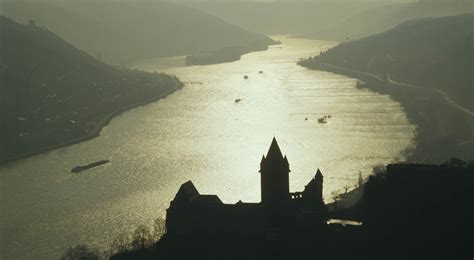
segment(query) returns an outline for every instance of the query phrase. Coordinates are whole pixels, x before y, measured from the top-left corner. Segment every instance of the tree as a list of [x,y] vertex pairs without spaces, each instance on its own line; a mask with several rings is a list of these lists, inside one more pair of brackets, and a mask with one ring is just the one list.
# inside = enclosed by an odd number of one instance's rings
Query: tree
[[363,183],[363,180],[362,173],[363,172],[359,171],[358,183],[358,187],[362,187]]
[[131,245],[133,250],[143,249],[152,243],[153,239],[151,233],[149,229],[146,225],[140,225],[135,230],[133,234],[132,239]]
[[352,187],[349,185],[345,185],[344,188],[345,192],[343,193],[347,194],[349,189]]
[[339,195],[337,191],[333,191],[332,193],[331,191],[331,195],[334,201],[333,204],[334,202],[334,206],[337,211],[338,207],[338,203]]
[[153,240],[158,241],[166,232],[166,224],[164,219],[160,217],[156,219],[155,219],[153,227],[153,232],[152,236]]
[[380,164],[373,167],[373,174],[377,176],[378,175],[384,174],[386,171],[386,167],[384,165]]
[[74,247],[69,247],[65,254],[61,257],[61,260],[98,260],[99,258],[99,254],[97,251],[89,249],[86,245],[78,245]]
[[129,236],[124,234],[120,234],[112,243],[110,252],[112,255],[115,254],[119,254],[124,253],[130,249],[130,238]]

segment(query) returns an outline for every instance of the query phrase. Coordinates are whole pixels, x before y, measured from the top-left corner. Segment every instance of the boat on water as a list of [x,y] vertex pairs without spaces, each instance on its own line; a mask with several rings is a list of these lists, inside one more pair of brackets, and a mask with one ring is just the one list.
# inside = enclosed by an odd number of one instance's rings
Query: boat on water
[[325,115],[324,117],[318,118],[318,123],[327,123],[327,118]]
[[248,76],[246,75],[245,74],[244,79],[248,79]]
[[111,162],[108,160],[102,160],[95,162],[85,165],[81,166],[77,166],[71,169],[71,173],[79,173],[85,170],[99,166]]
[[235,99],[235,101],[233,102],[238,103],[243,99],[238,98],[239,99]]
[[354,86],[358,89],[361,89],[366,88],[366,82],[362,81],[358,80],[360,81],[357,81],[356,86]]

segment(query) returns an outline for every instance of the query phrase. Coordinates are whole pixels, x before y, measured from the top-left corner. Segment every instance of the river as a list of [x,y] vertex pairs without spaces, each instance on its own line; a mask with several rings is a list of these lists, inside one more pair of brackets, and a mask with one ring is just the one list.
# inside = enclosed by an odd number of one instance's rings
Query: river
[[[151,224],[156,217],[162,216],[181,183],[191,179],[201,193],[216,194],[226,203],[234,203],[240,200],[250,202],[260,201],[259,161],[275,135],[290,164],[290,190],[301,191],[319,167],[325,177],[324,192],[326,201],[331,201],[334,193],[356,185],[359,172],[366,178],[374,165],[403,160],[402,151],[413,143],[415,127],[408,122],[401,106],[389,97],[355,87],[356,80],[331,73],[308,70],[295,64],[299,58],[311,56],[336,44],[329,42],[276,37],[284,43],[264,51],[244,55],[240,61],[208,66],[183,66],[183,58],[139,61],[134,68],[149,71],[162,71],[177,75],[186,84],[185,88],[157,102],[131,110],[115,118],[102,131],[98,138],[11,163],[0,167],[1,209],[0,215],[1,227],[1,259],[57,259],[69,245],[84,244],[104,250],[118,234],[131,232],[139,224]],[[72,167],[110,158],[110,163],[76,175],[69,173]],[[325,115],[331,115],[326,124],[320,124],[317,119]]]

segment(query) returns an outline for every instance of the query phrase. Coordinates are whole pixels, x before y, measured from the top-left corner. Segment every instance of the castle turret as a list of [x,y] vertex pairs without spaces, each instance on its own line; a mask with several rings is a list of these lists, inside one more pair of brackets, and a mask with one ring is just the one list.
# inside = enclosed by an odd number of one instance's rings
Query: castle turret
[[318,169],[314,178],[306,185],[303,193],[303,197],[306,201],[316,205],[323,204],[323,196],[322,192],[323,188],[323,176],[320,170]]
[[277,205],[282,203],[288,201],[290,197],[289,192],[289,171],[290,173],[289,164],[287,158],[283,155],[275,138],[273,139],[266,157],[263,155],[260,166],[261,180],[261,199],[263,204],[270,205]]

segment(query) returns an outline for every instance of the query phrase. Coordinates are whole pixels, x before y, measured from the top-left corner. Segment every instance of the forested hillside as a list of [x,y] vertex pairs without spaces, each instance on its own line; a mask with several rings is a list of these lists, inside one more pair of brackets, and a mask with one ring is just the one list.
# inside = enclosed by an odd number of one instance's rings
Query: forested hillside
[[474,87],[473,83],[474,71],[474,14],[465,14],[467,15],[452,16],[440,18],[427,18],[406,22],[386,32],[362,39],[341,44],[318,56],[313,60],[339,66],[386,76],[398,81],[441,90],[445,91],[454,99],[465,106],[474,109]]
[[32,22],[28,25],[18,24],[7,18],[0,16],[0,32],[2,45],[0,51],[0,162],[15,158],[19,156],[43,150],[49,147],[59,145],[97,134],[104,122],[113,115],[129,107],[156,99],[182,86],[177,78],[162,74],[154,74],[111,67],[86,54],[48,30],[37,26]]

